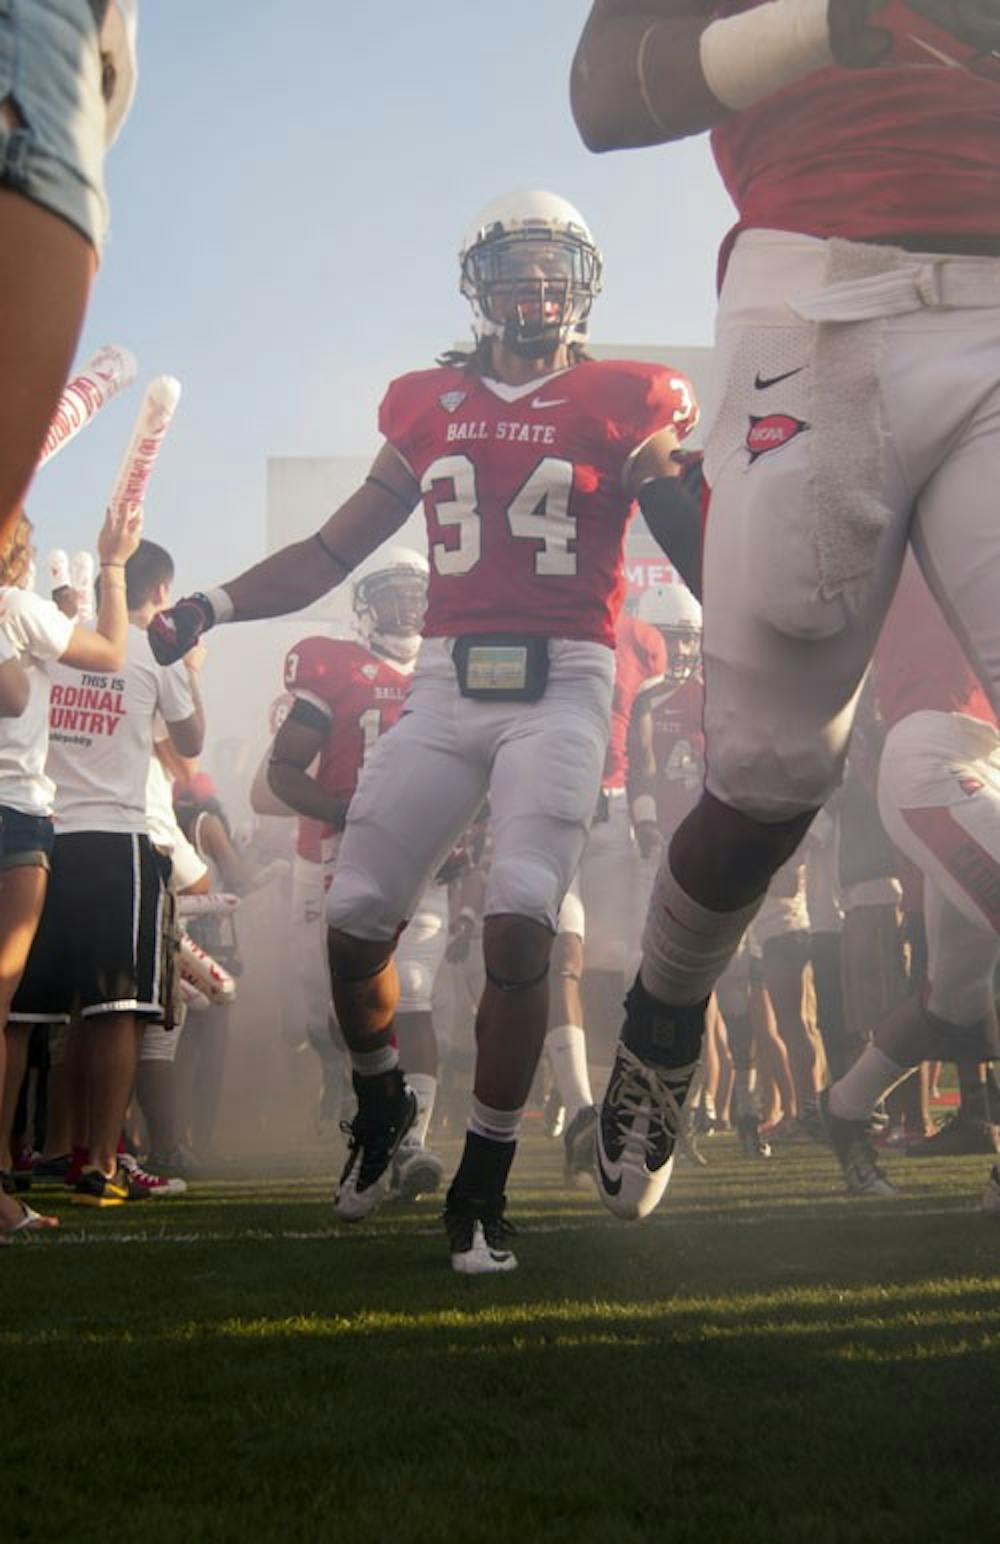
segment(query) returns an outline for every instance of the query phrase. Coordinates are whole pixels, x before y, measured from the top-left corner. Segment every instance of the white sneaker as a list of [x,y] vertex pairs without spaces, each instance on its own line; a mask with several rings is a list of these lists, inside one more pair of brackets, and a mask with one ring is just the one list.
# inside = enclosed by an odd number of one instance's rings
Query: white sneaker
[[471,1275],[505,1273],[517,1268],[517,1258],[507,1246],[507,1241],[515,1230],[504,1218],[505,1198],[501,1196],[487,1201],[469,1199],[451,1200],[445,1211],[444,1220],[450,1244],[452,1269],[458,1273]]
[[601,1107],[597,1129],[596,1177],[599,1194],[609,1210],[625,1220],[637,1220],[649,1216],[664,1196],[672,1173],[676,1146],[684,1140],[681,1107],[698,1062],[681,1067],[659,1068],[647,1064],[620,1042],[611,1076]]
[[895,1198],[900,1194],[897,1188],[877,1163],[869,1120],[850,1121],[836,1115],[830,1107],[830,1089],[825,1089],[818,1096],[818,1111],[830,1143],[840,1163],[848,1194],[857,1197]]
[[982,1211],[991,1215],[1000,1223],[1000,1163],[993,1166],[980,1204]]
[[355,1078],[355,1089],[359,1096],[359,1108],[352,1121],[341,1123],[341,1129],[348,1138],[348,1153],[334,1205],[334,1213],[340,1220],[351,1222],[363,1220],[385,1199],[389,1189],[392,1160],[418,1115],[416,1098],[399,1073],[391,1094],[374,1097],[372,1091],[359,1088],[360,1079]]
[[440,1187],[443,1176],[443,1161],[439,1156],[420,1144],[404,1141],[397,1153],[393,1166],[391,1192],[403,1200],[412,1201],[437,1191]]

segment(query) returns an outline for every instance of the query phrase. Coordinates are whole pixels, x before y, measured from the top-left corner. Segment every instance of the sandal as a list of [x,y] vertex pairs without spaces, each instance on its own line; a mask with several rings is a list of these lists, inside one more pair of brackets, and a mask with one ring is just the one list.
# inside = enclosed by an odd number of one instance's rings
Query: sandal
[[0,1246],[9,1244],[16,1235],[20,1234],[57,1228],[59,1224],[59,1218],[40,1214],[34,1210],[25,1202],[18,1200],[16,1204],[20,1207],[22,1214],[20,1220],[11,1225],[0,1223]]

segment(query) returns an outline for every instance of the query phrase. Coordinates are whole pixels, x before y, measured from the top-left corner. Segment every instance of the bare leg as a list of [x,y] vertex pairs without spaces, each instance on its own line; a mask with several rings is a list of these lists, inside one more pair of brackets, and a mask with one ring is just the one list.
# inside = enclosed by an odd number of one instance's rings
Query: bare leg
[[[0,1086],[3,1090],[0,1152],[4,1165],[9,1164],[10,1128],[24,1071],[28,1037],[20,1025],[14,1028],[12,1066],[8,1069],[7,1014],[25,966],[42,911],[47,881],[47,871],[39,865],[26,865],[0,871]],[[20,1204],[0,1192],[0,1228],[15,1226],[23,1216]],[[0,314],[0,338],[2,334],[2,318]],[[0,256],[0,273],[3,269],[3,260]],[[0,407],[0,424],[4,412]]]
[[[7,546],[76,347],[95,266],[95,253],[85,238],[63,219],[9,189],[0,189],[0,354],[5,364],[5,389],[0,399],[0,552]],[[9,118],[13,109],[6,103],[1,109]]]
[[141,1027],[133,1013],[114,1013],[91,1018],[85,1025],[89,1082],[88,1143],[91,1163],[107,1176],[114,1174],[117,1164],[117,1148],[135,1082],[141,1038]]
[[[548,979],[545,973],[554,937],[545,925],[516,916],[491,916],[484,922],[484,952],[488,976],[476,1019],[477,1061],[473,1094],[485,1104],[500,1110],[519,1110],[527,1099],[541,1052],[546,1029],[548,1009]],[[503,990],[497,983],[531,982],[523,988]]]

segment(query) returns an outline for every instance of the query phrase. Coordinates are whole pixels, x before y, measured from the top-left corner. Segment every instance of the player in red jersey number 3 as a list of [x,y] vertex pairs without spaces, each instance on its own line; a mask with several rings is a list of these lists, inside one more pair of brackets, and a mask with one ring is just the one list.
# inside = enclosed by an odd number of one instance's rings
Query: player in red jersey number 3
[[310,540],[286,548],[214,593],[180,602],[155,630],[155,647],[169,657],[210,623],[295,611],[334,587],[423,501],[431,570],[423,638],[405,713],[372,750],[352,801],[328,903],[329,946],[335,1010],[352,1058],[358,1106],[337,1210],[353,1218],[368,1212],[384,1192],[386,1171],[415,1114],[391,1036],[399,988],[392,960],[396,937],[425,885],[488,794],[495,842],[483,923],[486,984],[477,1017],[477,1067],[464,1153],[446,1200],[446,1223],[454,1268],[467,1273],[510,1270],[504,1191],[519,1124],[546,1030],[548,964],[558,909],[578,863],[598,798],[613,682],[613,628],[623,595],[622,546],[634,498],[660,532],[670,525],[678,466],[671,456],[697,418],[690,385],[660,365],[589,360],[581,347],[601,277],[601,258],[581,215],[561,197],[538,192],[508,195],[485,209],[461,250],[461,289],[472,304],[476,347],[391,382],[379,412],[384,443],[365,482]]

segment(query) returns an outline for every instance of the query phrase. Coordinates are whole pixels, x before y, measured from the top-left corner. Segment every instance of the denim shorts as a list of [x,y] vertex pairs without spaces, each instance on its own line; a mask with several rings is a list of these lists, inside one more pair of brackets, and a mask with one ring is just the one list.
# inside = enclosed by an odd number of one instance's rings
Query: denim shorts
[[0,872],[11,868],[25,866],[40,866],[48,870],[54,839],[53,821],[50,817],[29,814],[0,804]]
[[0,99],[15,110],[19,123],[13,126],[0,118],[0,184],[20,193],[68,221],[100,252],[109,222],[103,175],[107,114],[102,88],[102,66],[97,18],[89,0],[0,0]]

